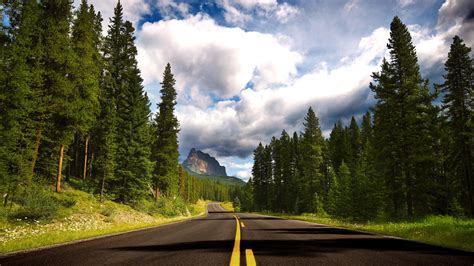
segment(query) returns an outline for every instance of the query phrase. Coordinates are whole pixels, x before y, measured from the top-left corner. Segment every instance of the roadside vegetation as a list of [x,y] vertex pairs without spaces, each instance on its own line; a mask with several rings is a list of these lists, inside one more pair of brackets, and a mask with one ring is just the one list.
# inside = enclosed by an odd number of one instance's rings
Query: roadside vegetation
[[220,204],[226,211],[234,212],[235,211],[239,211],[234,208],[234,204],[231,202],[224,202]]
[[53,188],[34,188],[35,193],[29,195],[22,204],[13,204],[8,208],[0,208],[0,249],[1,253],[40,247],[77,240],[149,227],[187,219],[205,213],[206,201],[199,200],[195,203],[187,203],[179,198],[173,200],[168,198],[161,198],[157,201],[142,200],[133,207],[108,200],[101,201],[94,195],[78,190],[66,185],[61,194],[53,192]]
[[402,238],[440,246],[464,250],[474,252],[474,219],[459,218],[448,216],[429,216],[419,220],[410,222],[372,222],[362,223],[352,222],[326,217],[321,217],[314,214],[290,215],[292,214],[262,213],[265,214],[289,219],[293,219],[334,226],[392,236],[398,237]]

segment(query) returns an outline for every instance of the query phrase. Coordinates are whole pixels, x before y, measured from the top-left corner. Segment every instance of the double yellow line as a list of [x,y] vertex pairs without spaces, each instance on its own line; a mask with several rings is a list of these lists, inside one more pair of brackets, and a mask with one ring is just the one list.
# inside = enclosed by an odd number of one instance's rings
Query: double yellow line
[[[233,215],[236,221],[236,233],[233,251],[231,257],[230,266],[240,266],[240,250],[241,230],[241,226],[245,227],[244,223],[240,221],[238,217],[234,215]],[[251,266],[256,266],[256,263],[254,255],[252,249],[246,249],[245,251],[246,261],[246,265]]]

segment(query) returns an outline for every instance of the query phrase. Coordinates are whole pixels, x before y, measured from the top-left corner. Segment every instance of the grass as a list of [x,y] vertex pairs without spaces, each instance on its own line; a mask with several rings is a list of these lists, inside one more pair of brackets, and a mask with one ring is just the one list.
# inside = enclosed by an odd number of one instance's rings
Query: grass
[[232,202],[224,202],[219,204],[227,211],[229,211],[234,212],[234,208]]
[[[52,219],[8,219],[4,207],[0,213],[0,253],[4,253],[53,245],[88,238],[146,228],[183,220],[205,213],[205,207],[208,202],[200,200],[196,204],[186,205],[186,212],[180,215],[169,217],[158,212],[152,215],[144,211],[139,211],[128,206],[109,201],[100,202],[92,195],[85,192],[68,188],[65,192],[56,195],[57,199],[64,202],[56,216]],[[13,210],[19,207],[14,206]]]
[[277,216],[289,219],[293,219],[341,227],[380,234],[393,236],[435,245],[474,252],[474,219],[465,219],[446,216],[430,216],[418,221],[410,222],[362,223],[351,223],[326,217],[320,217],[310,214],[298,215],[272,214],[271,215]]

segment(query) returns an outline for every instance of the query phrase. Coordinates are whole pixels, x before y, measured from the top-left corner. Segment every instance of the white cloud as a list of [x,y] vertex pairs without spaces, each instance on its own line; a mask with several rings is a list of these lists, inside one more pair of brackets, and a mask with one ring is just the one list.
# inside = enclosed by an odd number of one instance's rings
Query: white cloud
[[284,3],[280,5],[279,4],[275,12],[275,15],[278,21],[282,23],[287,23],[288,21],[299,13],[299,11],[297,8],[286,3]]
[[257,6],[265,8],[270,8],[279,4],[277,2],[276,0],[234,0],[235,2],[248,9],[249,9],[253,8]]
[[415,0],[399,0],[399,5],[403,8],[414,4],[415,2]]
[[243,171],[239,171],[234,175],[237,177],[247,182],[250,178],[252,175],[250,170],[241,170]]
[[[324,63],[318,66],[308,73],[296,78],[289,78],[288,84],[277,87],[268,87],[257,90],[251,89],[242,90],[239,95],[240,101],[222,101],[209,108],[204,109],[194,106],[191,101],[188,105],[180,105],[177,110],[178,116],[182,126],[182,131],[180,135],[180,142],[185,152],[192,147],[205,147],[221,158],[228,156],[248,156],[258,143],[268,141],[272,135],[279,135],[282,129],[287,129],[290,133],[301,128],[301,122],[308,108],[311,104],[320,116],[325,116],[335,112],[344,112],[345,109],[364,104],[367,97],[367,89],[370,78],[370,74],[378,69],[382,56],[385,52],[385,45],[388,38],[388,30],[380,27],[369,36],[361,40],[359,46],[359,56],[349,59],[347,64],[330,70]],[[235,172],[240,171],[234,164]],[[247,171],[251,166],[246,164]]]
[[188,90],[205,90],[220,98],[227,98],[238,95],[248,82],[252,82],[256,89],[265,88],[286,81],[297,73],[296,66],[302,59],[302,55],[293,51],[287,46],[281,43],[278,37],[257,32],[247,32],[239,28],[230,28],[219,26],[209,16],[199,14],[183,20],[170,20],[144,24],[137,37],[137,44],[139,52],[139,64],[146,85],[160,80],[162,72],[166,63],[170,62],[176,77],[179,93]]
[[220,0],[219,3],[224,10],[224,19],[230,24],[241,26],[253,19],[251,11],[256,11],[255,13],[259,19],[262,17],[269,19],[274,19],[283,24],[287,23],[290,19],[294,17],[299,13],[299,9],[285,2],[280,4],[275,0]]
[[472,0],[446,0],[440,8],[438,18],[437,29],[439,32],[446,31],[450,31],[453,27],[457,27],[452,33],[456,34],[463,38],[467,45],[471,47],[474,45],[474,16]]
[[224,19],[229,23],[236,25],[244,25],[247,21],[251,20],[251,16],[247,14],[240,10],[229,2],[229,0],[222,0],[221,4],[224,10],[225,10],[224,15]]
[[180,16],[183,17],[187,17],[189,14],[189,10],[190,6],[186,3],[180,2],[182,3],[177,3],[176,1],[172,0],[158,0],[157,6],[159,10],[161,15],[164,19],[168,19],[175,18]]

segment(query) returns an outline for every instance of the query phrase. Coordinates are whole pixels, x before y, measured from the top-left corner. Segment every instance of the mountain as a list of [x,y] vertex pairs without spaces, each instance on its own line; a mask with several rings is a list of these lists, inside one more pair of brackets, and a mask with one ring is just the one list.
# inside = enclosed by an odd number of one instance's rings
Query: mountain
[[220,165],[218,161],[213,157],[208,154],[201,151],[193,148],[190,152],[186,160],[182,164],[183,168],[192,175],[199,178],[217,181],[223,184],[236,185],[240,186],[245,185],[245,182],[238,178],[231,176],[227,176],[225,167]]
[[204,175],[211,176],[220,176],[227,177],[227,175],[225,167],[220,165],[218,161],[213,157],[208,154],[201,151],[193,148],[190,152],[186,160],[182,164],[185,170],[186,170],[192,174]]

